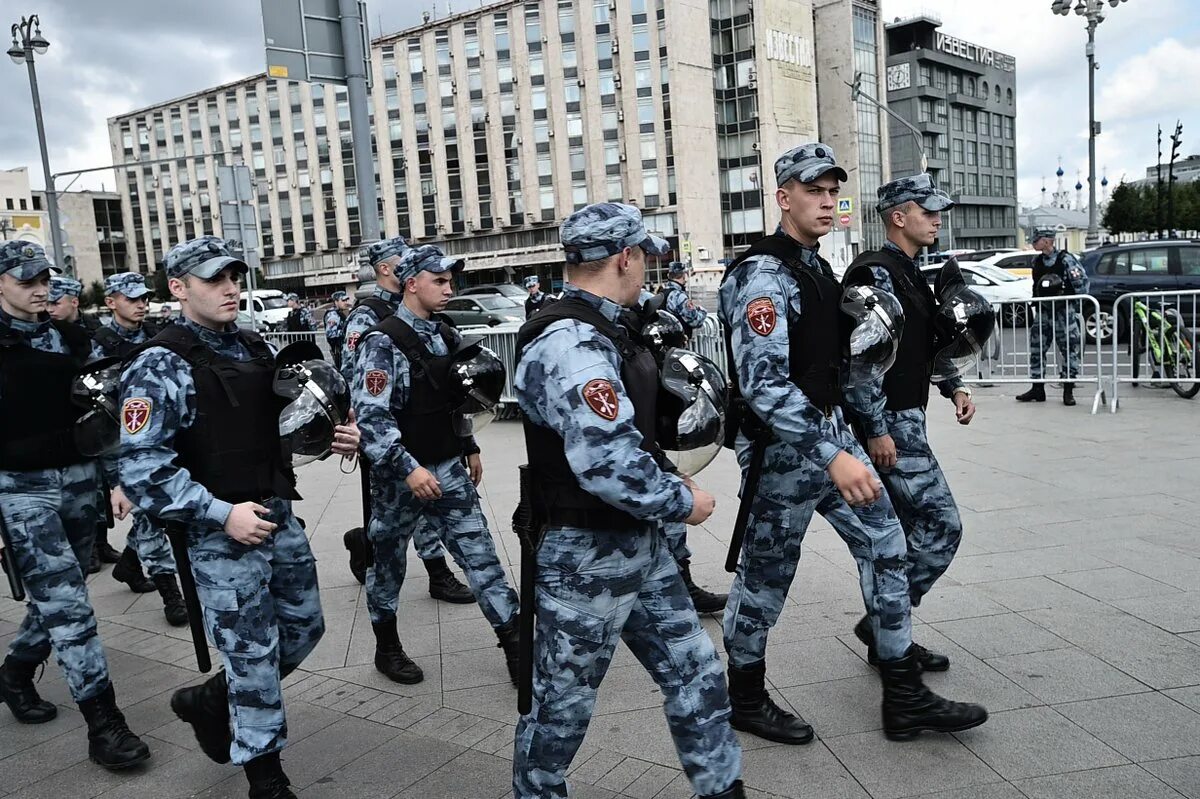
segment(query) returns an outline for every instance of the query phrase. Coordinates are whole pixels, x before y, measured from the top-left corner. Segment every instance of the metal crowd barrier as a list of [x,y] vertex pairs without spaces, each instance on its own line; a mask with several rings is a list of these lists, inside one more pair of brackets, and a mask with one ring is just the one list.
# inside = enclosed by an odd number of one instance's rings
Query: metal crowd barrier
[[265,341],[279,349],[281,349],[292,342],[304,340],[311,340],[319,347],[325,359],[332,361],[329,343],[322,331],[310,332],[272,332],[259,330],[259,333]]
[[725,347],[723,327],[715,313],[710,313],[706,318],[702,326],[694,332],[689,345],[690,349],[716,363],[728,379],[729,373]]
[[1170,386],[1183,397],[1191,398],[1200,392],[1197,362],[1198,328],[1200,324],[1200,290],[1175,291],[1133,292],[1121,295],[1114,303],[1111,319],[1111,371],[1112,393],[1109,412],[1116,413],[1119,408],[1119,387],[1121,383]]

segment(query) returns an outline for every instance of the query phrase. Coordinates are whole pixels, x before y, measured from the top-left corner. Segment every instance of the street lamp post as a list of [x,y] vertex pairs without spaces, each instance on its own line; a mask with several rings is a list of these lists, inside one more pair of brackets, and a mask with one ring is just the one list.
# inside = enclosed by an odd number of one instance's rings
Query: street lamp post
[[48,215],[55,261],[58,265],[65,268],[66,260],[59,223],[57,196],[49,163],[46,138],[33,54],[45,54],[50,44],[41,34],[39,17],[35,14],[28,17],[22,17],[20,22],[11,25],[12,45],[7,53],[16,64],[25,63],[28,71],[44,176]]
[[[1092,249],[1100,244],[1098,225],[1098,212],[1096,198],[1096,137],[1100,132],[1100,125],[1095,118],[1095,72],[1099,67],[1095,60],[1095,30],[1105,17],[1104,0],[1077,0],[1073,9],[1075,14],[1086,18],[1088,38],[1085,52],[1088,63],[1089,141],[1089,225],[1084,245]],[[1072,10],[1072,0],[1053,0],[1050,7],[1053,13],[1067,16]],[[1114,8],[1126,0],[1107,0],[1108,4]]]

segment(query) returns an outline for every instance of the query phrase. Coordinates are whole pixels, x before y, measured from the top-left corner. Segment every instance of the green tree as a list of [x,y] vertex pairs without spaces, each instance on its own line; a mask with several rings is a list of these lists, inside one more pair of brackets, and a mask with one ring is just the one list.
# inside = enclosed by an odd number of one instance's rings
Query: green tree
[[150,282],[156,299],[161,302],[168,301],[172,299],[168,286],[168,279],[165,269],[161,268],[152,273]]
[[105,289],[103,281],[95,280],[82,292],[80,299],[81,305],[85,307],[104,307]]
[[[1152,201],[1149,209],[1146,209],[1145,194],[1137,187],[1122,182],[1113,191],[1104,214],[1103,225],[1112,234],[1144,232],[1148,210],[1150,219],[1153,219],[1154,211]],[[1154,226],[1151,221],[1150,230]]]

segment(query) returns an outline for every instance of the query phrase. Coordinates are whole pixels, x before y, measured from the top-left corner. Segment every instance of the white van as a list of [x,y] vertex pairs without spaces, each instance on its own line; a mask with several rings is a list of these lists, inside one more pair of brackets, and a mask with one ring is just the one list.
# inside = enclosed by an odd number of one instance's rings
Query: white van
[[[255,321],[259,329],[275,330],[282,329],[290,310],[287,304],[285,292],[275,289],[258,289],[253,292]],[[248,292],[242,292],[240,296],[239,311],[249,312],[248,299]]]

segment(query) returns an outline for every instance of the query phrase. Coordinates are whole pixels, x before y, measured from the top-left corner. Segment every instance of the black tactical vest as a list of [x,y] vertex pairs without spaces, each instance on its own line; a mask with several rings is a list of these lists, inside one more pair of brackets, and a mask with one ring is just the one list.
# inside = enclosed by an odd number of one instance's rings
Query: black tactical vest
[[[93,332],[93,339],[102,349],[106,356],[126,358],[139,344],[131,343],[109,327],[103,326]],[[160,328],[152,322],[143,322],[142,326],[145,331],[147,340],[153,338],[160,332]]]
[[[1065,259],[1065,251],[1059,250],[1054,263],[1047,267],[1041,255],[1034,258],[1032,269],[1033,293],[1034,297],[1051,296],[1065,296],[1072,293],[1066,272]],[[1040,285],[1041,279],[1048,275],[1057,275],[1061,281],[1061,288],[1057,291],[1043,289]]]
[[448,355],[436,356],[430,353],[414,329],[393,313],[366,332],[363,338],[375,331],[385,333],[410,363],[410,383],[409,396],[404,408],[395,416],[403,445],[421,465],[427,467],[461,457],[463,453],[463,440],[455,428],[455,416],[448,387],[453,354],[457,345],[452,327],[444,322],[439,322],[439,333],[446,344]]
[[62,335],[70,354],[51,353],[28,346],[21,335],[5,327],[0,327],[0,470],[23,471],[63,467],[88,460],[78,452],[73,433],[74,424],[86,411],[72,403],[70,396],[72,384],[90,354],[90,340],[85,331],[75,323],[55,321],[51,325]]
[[886,410],[898,411],[927,407],[929,398],[935,331],[932,321],[937,311],[937,303],[932,291],[923,276],[913,277],[911,267],[897,254],[887,249],[860,254],[849,267],[843,279],[845,285],[875,285],[869,266],[880,266],[887,270],[893,284],[894,292],[904,311],[904,327],[895,362],[884,376],[883,387],[887,399]]
[[301,499],[295,488],[296,480],[279,435],[279,414],[289,401],[274,392],[275,359],[266,343],[254,332],[242,328],[237,334],[253,356],[249,361],[237,361],[218,354],[185,325],[169,325],[151,340],[136,348],[125,360],[129,364],[141,351],[154,347],[165,347],[189,363],[196,392],[196,417],[191,426],[175,433],[176,464],[188,470],[192,478],[220,499],[235,504],[248,501],[260,502],[269,498]]
[[[627,530],[644,529],[647,523],[606,503],[581,487],[566,457],[564,440],[557,431],[532,423],[527,416],[524,421],[524,431],[529,462],[537,474],[536,497],[549,525],[574,526],[595,529]],[[564,319],[574,319],[593,326],[614,344],[621,358],[620,377],[634,409],[634,424],[642,435],[641,448],[663,465],[662,455],[656,443],[655,420],[658,385],[658,369],[652,353],[634,340],[626,326],[613,323],[587,301],[577,297],[566,297],[541,311],[521,327],[517,339],[517,364],[526,347],[550,325]]]

